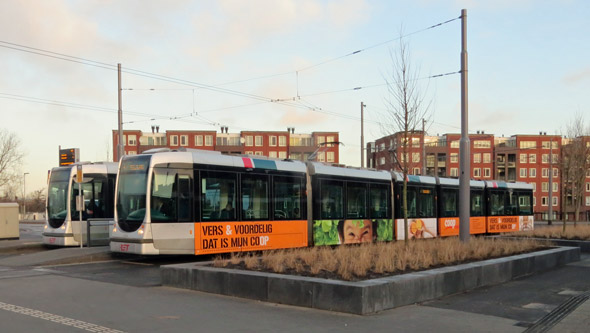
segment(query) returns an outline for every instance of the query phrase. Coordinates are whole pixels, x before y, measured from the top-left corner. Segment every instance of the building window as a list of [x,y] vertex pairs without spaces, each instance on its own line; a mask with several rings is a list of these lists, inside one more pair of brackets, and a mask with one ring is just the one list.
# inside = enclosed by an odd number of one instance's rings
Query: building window
[[491,169],[489,168],[484,168],[484,178],[491,178]]
[[[327,136],[326,141],[327,142],[335,142],[334,136]],[[332,143],[327,145],[328,147],[332,147],[335,145]]]
[[491,163],[491,154],[489,153],[484,153],[483,156],[483,163]]
[[253,155],[253,151],[245,151],[245,154],[248,155]]
[[[318,136],[316,140],[317,146],[322,146],[325,141],[325,137],[321,136]],[[384,149],[384,144],[382,144],[383,146]]]
[[481,163],[481,154],[479,153],[477,153],[473,155],[473,159],[474,163]]
[[547,197],[543,197],[541,198],[542,200],[541,205],[543,206],[547,206]]
[[458,177],[458,168],[451,168],[450,171],[450,176],[453,177]]
[[286,136],[279,136],[279,146],[284,147],[286,146],[286,141],[287,143]]
[[550,162],[548,160],[548,154],[542,154],[542,163],[546,164],[546,163]]
[[520,168],[520,177],[522,178],[526,178],[527,176],[527,168]]
[[549,148],[557,149],[558,147],[558,142],[556,141],[551,141],[551,146],[553,147],[550,147],[550,141],[543,141],[542,144],[542,148],[545,149],[551,149]]
[[474,176],[475,178],[479,178],[481,175],[481,169],[479,168],[474,168]]
[[253,146],[253,136],[246,136],[246,146]]
[[460,142],[457,140],[453,141],[451,143],[451,148],[460,148]]
[[520,154],[520,163],[527,163],[527,154]]
[[320,162],[324,162],[325,160],[325,152],[321,152],[319,153],[318,154],[318,161]]
[[556,182],[552,182],[552,188],[553,188],[552,192],[554,193],[558,192],[559,188],[559,184]]
[[585,198],[585,202],[586,206],[590,206],[590,196],[586,196]]
[[534,178],[532,177],[536,177],[536,168],[530,168],[529,173],[529,177]]
[[587,182],[585,185],[586,185],[586,192],[590,192],[590,183]]
[[529,163],[536,163],[536,154],[529,154]]
[[334,152],[327,152],[327,162],[332,162],[336,161],[334,159]]
[[412,162],[415,163],[419,163],[420,161],[420,153],[412,153]]
[[556,207],[557,205],[558,207],[558,197],[554,196],[552,198],[553,203],[552,201],[552,206]]
[[287,157],[286,152],[287,151],[279,151],[278,154],[279,158],[284,159]]
[[548,178],[548,170],[547,168],[543,168],[542,171],[542,177],[544,178]]
[[556,177],[558,177],[558,168],[553,168],[553,175],[554,179]]
[[195,145],[198,146],[203,146],[203,136],[201,135],[195,135]]
[[186,135],[181,135],[180,138],[180,145],[183,146],[187,146],[188,144],[188,136]]
[[131,146],[135,146],[137,144],[136,139],[136,135],[128,135],[128,145]]
[[205,138],[205,145],[208,146],[212,146],[213,144],[213,136],[211,135],[206,135]]
[[127,154],[130,155],[135,155],[138,153],[135,151],[128,151]]
[[261,151],[256,151],[255,154],[255,156],[263,156],[263,152]]
[[533,192],[536,192],[536,183],[532,182],[533,183],[529,183],[531,184],[533,188]]
[[536,206],[536,197],[533,197],[533,206]]
[[450,162],[453,163],[458,163],[458,153],[450,153]]
[[411,139],[412,143],[412,147],[415,148],[419,148],[420,146],[420,138],[413,138]]
[[542,192],[548,192],[548,184],[547,182],[543,182],[542,185]]
[[174,146],[178,146],[178,136],[176,135],[171,135],[171,145]]
[[277,152],[275,151],[269,151],[269,157],[273,158],[277,158]]
[[490,141],[486,140],[475,140],[473,145],[475,149],[476,148],[491,148],[491,144]]
[[269,139],[269,146],[277,146],[277,137],[275,136],[270,136]]
[[420,172],[420,168],[413,168],[413,175],[418,175],[422,174]]
[[521,141],[520,144],[520,149],[529,149],[536,148],[537,144],[536,141]]
[[255,136],[255,146],[263,146],[263,136]]
[[380,157],[379,160],[379,164],[381,165],[385,165],[385,157]]

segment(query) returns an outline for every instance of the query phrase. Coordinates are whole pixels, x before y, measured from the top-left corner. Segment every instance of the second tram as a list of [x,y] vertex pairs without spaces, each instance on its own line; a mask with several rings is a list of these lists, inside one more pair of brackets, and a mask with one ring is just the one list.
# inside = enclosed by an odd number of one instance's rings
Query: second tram
[[[50,171],[46,204],[46,221],[42,235],[44,244],[55,246],[79,246],[81,241],[86,245],[87,219],[114,219],[114,190],[118,164],[113,162],[97,162],[99,163],[77,163],[67,166],[54,168]],[[77,166],[81,164],[85,182],[81,184],[84,201],[84,209],[82,213],[82,223],[80,223],[80,212],[76,210],[76,198],[79,193],[79,186],[74,182]],[[109,226],[104,226],[102,238],[108,238]]]

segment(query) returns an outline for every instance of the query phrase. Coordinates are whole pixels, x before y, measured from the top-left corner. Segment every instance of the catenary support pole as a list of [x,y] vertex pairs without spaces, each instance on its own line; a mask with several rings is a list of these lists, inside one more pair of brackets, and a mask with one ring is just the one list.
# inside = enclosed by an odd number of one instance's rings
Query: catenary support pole
[[468,71],[467,58],[466,21],[467,16],[465,8],[461,11],[462,33],[461,69],[461,128],[460,151],[460,178],[459,201],[459,214],[460,226],[459,231],[461,242],[468,242],[470,237],[470,142],[468,134]]
[[361,146],[360,150],[361,154],[361,168],[364,168],[364,107],[366,106],[362,101],[361,104]]
[[120,62],[117,66],[118,70],[118,161],[122,158],[124,154],[124,141],[123,137],[122,118],[122,98],[121,75],[121,66]]

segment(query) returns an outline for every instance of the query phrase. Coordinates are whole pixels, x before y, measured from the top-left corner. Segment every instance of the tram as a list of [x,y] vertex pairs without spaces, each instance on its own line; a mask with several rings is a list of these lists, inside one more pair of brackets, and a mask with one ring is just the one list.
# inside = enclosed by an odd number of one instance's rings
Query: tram
[[[406,238],[402,208],[403,176],[395,172],[339,167],[320,163],[273,159],[260,156],[240,156],[200,150],[184,151],[164,150],[145,151],[142,155],[126,156],[120,162],[115,195],[115,224],[111,234],[110,250],[114,252],[154,255],[173,254],[208,254],[367,242],[400,240]],[[407,179],[408,238],[428,238],[459,235],[458,203],[459,181],[455,179],[409,175]],[[533,228],[532,212],[532,186],[520,183],[470,181],[470,234],[479,234],[509,230],[500,226],[516,218],[517,224],[511,231]],[[505,202],[515,205],[516,210],[505,208]]]
[[217,152],[166,152],[148,153],[135,156],[125,156],[121,161],[117,180],[115,226],[112,232],[110,245],[111,251],[144,254],[205,254],[308,246],[308,239],[306,191],[307,183],[306,164],[296,161],[224,155]]
[[[102,162],[92,163],[84,162],[62,167],[55,167],[50,171],[46,204],[46,221],[42,235],[44,244],[54,246],[79,246],[81,242],[86,245],[87,219],[114,219],[114,193],[118,164],[113,162]],[[81,165],[84,178],[81,185],[84,202],[84,209],[82,213],[82,223],[80,223],[80,215],[76,208],[76,198],[79,194],[79,186],[74,182],[78,165]],[[105,226],[96,231],[101,238],[108,238],[109,227]]]

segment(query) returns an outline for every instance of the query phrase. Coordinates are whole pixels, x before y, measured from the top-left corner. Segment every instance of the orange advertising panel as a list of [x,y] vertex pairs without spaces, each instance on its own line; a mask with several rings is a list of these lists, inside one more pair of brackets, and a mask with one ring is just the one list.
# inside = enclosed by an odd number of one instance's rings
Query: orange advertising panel
[[519,216],[488,216],[487,219],[487,229],[489,233],[493,233],[512,232],[519,230]]
[[296,221],[270,221],[226,222],[207,222],[195,223],[195,255],[229,252],[248,251],[277,249],[282,248],[303,247],[307,246],[307,221],[303,220]]
[[481,234],[486,233],[486,221],[484,216],[479,216],[481,217],[470,217],[470,234]]
[[455,236],[459,235],[459,218],[457,217],[446,217],[444,218],[439,218],[438,220],[438,224],[439,236]]

